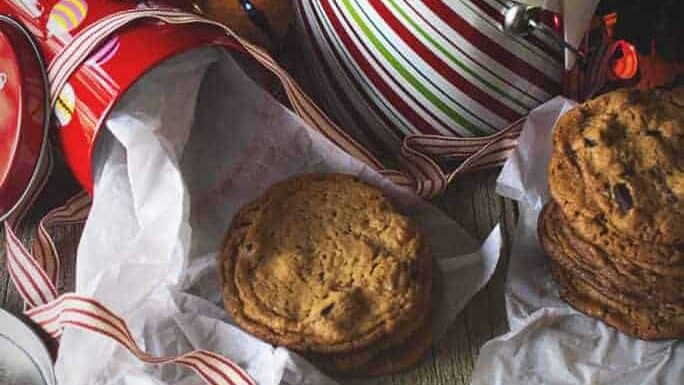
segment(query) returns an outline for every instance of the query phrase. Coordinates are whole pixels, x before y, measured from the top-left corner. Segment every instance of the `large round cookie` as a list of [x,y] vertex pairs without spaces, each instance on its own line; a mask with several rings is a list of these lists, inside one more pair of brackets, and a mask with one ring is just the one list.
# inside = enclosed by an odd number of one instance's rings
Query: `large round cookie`
[[[684,307],[684,263],[677,266],[661,266],[657,269],[647,269],[633,263],[630,259],[633,254],[628,252],[624,254],[611,254],[602,249],[601,244],[593,244],[583,239],[568,225],[557,204],[549,203],[540,214],[538,227],[541,243],[548,256],[556,263],[573,274],[591,283],[598,291],[630,303],[677,304]],[[653,246],[649,244],[644,244],[642,253],[647,253]],[[671,248],[673,254],[682,252]]]
[[426,312],[429,307],[432,267],[431,258],[427,256],[417,228],[408,218],[400,214],[381,191],[350,176],[335,174],[311,174],[293,178],[272,186],[262,197],[242,208],[234,217],[221,255],[224,306],[242,328],[271,343],[286,346],[302,352],[339,353],[362,348],[395,333],[402,323]]
[[555,129],[549,179],[551,194],[566,216],[581,234],[586,234],[592,229],[579,228],[573,219],[580,216],[604,222],[606,226],[627,236],[645,241],[672,245],[684,243],[684,89],[680,88],[674,91],[657,90],[645,91],[623,89],[609,93],[574,108],[559,119]]
[[684,338],[684,309],[680,307],[660,306],[641,306],[622,302],[618,299],[609,297],[599,291],[587,281],[565,270],[559,265],[552,262],[551,267],[552,274],[559,287],[559,293],[561,298],[579,311],[600,320],[622,332],[637,338],[649,340],[658,339],[679,339]]

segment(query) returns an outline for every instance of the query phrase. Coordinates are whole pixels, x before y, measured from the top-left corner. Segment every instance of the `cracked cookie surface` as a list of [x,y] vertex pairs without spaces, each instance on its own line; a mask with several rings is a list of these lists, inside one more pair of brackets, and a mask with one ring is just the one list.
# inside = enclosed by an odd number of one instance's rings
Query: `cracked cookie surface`
[[[582,226],[592,221],[632,238],[667,245],[681,245],[684,240],[684,87],[673,91],[659,90],[641,91],[624,89],[609,93],[580,105],[562,116],[555,127],[552,156],[549,173],[549,185],[552,196],[577,231],[588,236],[596,236],[597,227]],[[581,217],[582,221],[573,221]]]
[[426,253],[419,231],[411,220],[398,212],[387,197],[379,190],[351,176],[336,174],[309,174],[286,180],[271,187],[257,200],[244,206],[233,218],[220,257],[224,305],[239,326],[270,343],[287,346],[301,352],[340,353],[362,348],[394,334],[404,321],[422,318],[429,309],[431,288],[432,262]]

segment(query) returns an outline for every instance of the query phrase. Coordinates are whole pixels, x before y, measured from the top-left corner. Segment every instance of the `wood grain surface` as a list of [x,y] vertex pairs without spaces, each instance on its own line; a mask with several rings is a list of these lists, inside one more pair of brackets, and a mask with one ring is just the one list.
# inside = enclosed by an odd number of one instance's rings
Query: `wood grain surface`
[[[504,248],[494,277],[473,299],[452,325],[445,336],[438,341],[418,366],[406,372],[379,379],[378,383],[414,385],[426,384],[435,385],[469,384],[472,370],[480,347],[488,340],[507,331],[508,327],[506,319],[503,292],[511,239],[517,218],[517,209],[515,203],[496,195],[494,189],[498,168],[465,175],[456,179],[445,194],[435,199],[434,203],[455,219],[481,243],[496,224],[500,222],[504,237]],[[22,239],[30,243],[34,236],[37,222],[50,208],[58,206],[69,196],[79,189],[64,165],[58,162],[55,171],[39,201],[34,207],[24,228],[20,230]],[[60,228],[52,232],[63,260],[61,288],[73,290],[75,266],[75,257],[82,226],[73,225]],[[0,250],[0,306],[21,317],[22,302],[7,273],[4,246]],[[306,70],[297,64],[298,46],[289,39],[281,48],[278,58],[307,89]],[[4,245],[4,231],[0,236],[0,244]]]

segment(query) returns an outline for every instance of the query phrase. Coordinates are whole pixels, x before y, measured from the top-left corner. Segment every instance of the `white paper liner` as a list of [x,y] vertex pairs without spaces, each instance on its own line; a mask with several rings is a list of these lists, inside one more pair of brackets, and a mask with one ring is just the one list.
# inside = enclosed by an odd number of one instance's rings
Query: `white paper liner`
[[[417,220],[428,235],[427,239],[444,277],[443,293],[434,326],[438,338],[475,293],[487,282],[495,270],[502,239],[497,226],[479,250],[476,243],[460,226],[436,208],[396,186],[306,127],[304,123],[246,77],[230,56],[220,49],[202,49],[174,58],[147,75],[129,91],[106,121],[106,130],[98,140],[94,165],[95,189],[93,205],[78,251],[76,291],[99,300],[126,320],[137,342],[152,355],[176,355],[200,348],[223,354],[245,368],[259,384],[330,384],[335,383],[297,355],[285,349],[262,342],[233,325],[221,305],[215,256],[232,216],[240,206],[257,197],[272,184],[293,175],[311,172],[340,172],[355,175],[385,190],[404,212]],[[144,365],[121,347],[103,336],[68,328],[62,337],[56,369],[59,384],[201,384],[200,379],[188,371],[172,365],[161,367]]]

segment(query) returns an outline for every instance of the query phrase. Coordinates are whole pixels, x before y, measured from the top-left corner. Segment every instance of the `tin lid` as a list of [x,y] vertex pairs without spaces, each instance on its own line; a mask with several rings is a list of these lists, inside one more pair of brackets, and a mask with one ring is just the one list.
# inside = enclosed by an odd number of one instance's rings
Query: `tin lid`
[[26,196],[30,186],[34,182],[42,156],[47,150],[47,136],[49,120],[47,78],[40,50],[27,29],[11,17],[0,14],[0,220],[5,219],[19,204]]
[[0,309],[0,384],[13,385],[56,385],[51,358],[45,346],[37,335],[26,325],[6,311]]

